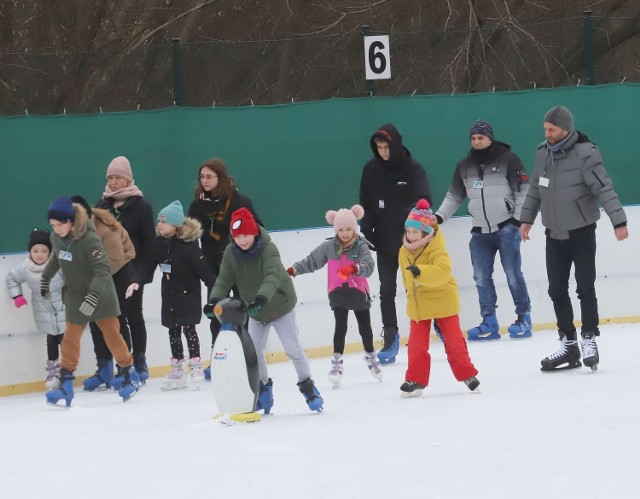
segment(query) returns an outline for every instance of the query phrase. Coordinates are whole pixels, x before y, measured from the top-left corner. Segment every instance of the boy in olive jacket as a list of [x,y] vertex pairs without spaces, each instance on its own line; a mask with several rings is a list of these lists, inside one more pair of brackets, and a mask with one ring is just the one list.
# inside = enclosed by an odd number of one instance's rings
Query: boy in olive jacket
[[133,359],[121,334],[118,318],[120,312],[115,288],[111,275],[111,268],[103,246],[95,230],[94,224],[89,220],[83,207],[64,197],[58,197],[49,205],[48,218],[54,232],[51,237],[52,255],[42,275],[41,292],[43,297],[50,296],[50,282],[57,271],[61,270],[65,286],[63,298],[66,309],[66,331],[61,345],[60,386],[46,393],[47,402],[54,404],[63,399],[69,407],[73,398],[73,373],[77,367],[80,353],[80,340],[87,323],[95,321],[103,333],[106,343],[119,365],[124,371],[125,381],[118,393],[126,401],[139,390],[139,378],[133,367]]
[[251,212],[245,208],[240,208],[231,214],[231,229],[232,243],[227,246],[224,252],[218,277],[212,289],[205,313],[209,317],[213,317],[213,306],[220,300],[226,297],[233,286],[237,287],[241,299],[248,304],[248,331],[254,343],[258,358],[260,377],[260,392],[255,410],[264,410],[265,414],[269,413],[273,404],[272,381],[269,377],[264,353],[271,325],[275,329],[287,355],[292,360],[299,379],[298,386],[311,410],[321,412],[323,407],[323,400],[312,379],[308,360],[299,339],[299,334],[294,312],[297,298],[291,278],[283,266],[278,250],[265,229],[257,225]]

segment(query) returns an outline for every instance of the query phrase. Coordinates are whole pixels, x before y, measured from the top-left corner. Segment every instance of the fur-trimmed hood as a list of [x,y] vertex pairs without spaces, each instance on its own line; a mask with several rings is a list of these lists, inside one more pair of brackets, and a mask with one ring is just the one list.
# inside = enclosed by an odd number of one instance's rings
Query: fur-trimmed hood
[[88,214],[85,208],[81,205],[77,203],[72,203],[75,211],[75,216],[71,231],[73,238],[77,240],[81,239],[85,235],[88,230],[95,231],[95,227],[93,223],[89,218]]
[[[191,242],[196,240],[202,236],[202,228],[201,223],[197,220],[190,217],[186,217],[183,225],[178,227],[176,232],[175,237],[186,242]],[[156,234],[160,236],[158,230],[156,225]]]

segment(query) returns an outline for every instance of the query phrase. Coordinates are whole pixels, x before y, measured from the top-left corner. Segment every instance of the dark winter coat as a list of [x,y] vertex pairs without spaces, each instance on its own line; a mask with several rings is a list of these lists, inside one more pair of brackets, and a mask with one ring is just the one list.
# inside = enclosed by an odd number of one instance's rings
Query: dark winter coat
[[202,315],[201,286],[201,280],[208,286],[212,286],[216,277],[205,261],[197,241],[201,234],[201,227],[199,222],[190,218],[186,218],[183,226],[179,228],[177,233],[171,237],[158,236],[152,243],[144,260],[134,274],[134,283],[150,282],[153,273],[158,265],[162,272],[161,295],[162,299],[161,316],[162,325],[169,328],[177,326],[194,325],[200,323]]
[[127,232],[135,248],[135,257],[132,263],[134,268],[142,263],[149,247],[152,243],[156,236],[155,229],[155,221],[151,205],[143,196],[133,196],[125,200],[124,204],[118,208],[114,208],[115,199],[111,198],[102,198],[96,203],[96,207],[109,210],[124,228]]
[[[75,218],[72,229],[65,238],[60,238],[55,232],[51,234],[52,255],[42,274],[42,281],[49,284],[57,271],[61,270],[65,286],[63,290],[63,300],[65,305],[66,321],[73,324],[84,324],[106,318],[120,316],[120,311],[115,288],[111,273],[111,269],[106,252],[92,222],[88,219],[88,215],[84,207],[74,203],[75,213]],[[97,298],[97,305],[91,316],[87,316],[78,310],[88,293]],[[60,251],[66,251],[70,256],[70,260],[60,258]]]
[[[583,134],[577,131],[567,137],[567,141],[559,152],[554,154],[547,150],[546,141],[538,146],[535,159],[535,167],[530,180],[531,185],[522,209],[521,221],[532,224],[541,209],[542,222],[550,236],[555,239],[568,239],[570,232],[595,223],[600,217],[600,206],[607,213],[614,227],[626,225],[626,215],[603,163],[602,158],[596,146]],[[548,178],[548,186],[540,186],[540,178]]]
[[[410,152],[402,144],[402,137],[393,125],[388,124],[381,127],[372,136],[370,142],[374,157],[364,166],[360,184],[360,203],[366,211],[360,223],[360,227],[363,234],[374,246],[377,251],[395,259],[402,244],[404,231],[404,224],[411,209],[421,197],[431,202],[431,195],[427,176],[421,165],[412,158]],[[385,140],[390,144],[390,158],[386,162],[379,156],[375,142],[376,136]]]
[[275,321],[295,308],[297,298],[292,280],[283,266],[279,252],[266,230],[259,226],[260,233],[253,247],[247,252],[242,251],[235,243],[229,244],[224,252],[219,275],[209,297],[219,300],[228,296],[229,292],[234,285],[238,288],[241,299],[247,304],[252,303],[259,294],[267,299],[267,303],[256,316],[255,319],[265,324]]
[[214,268],[219,267],[224,250],[230,241],[230,221],[232,213],[242,207],[247,208],[253,215],[257,223],[263,227],[262,222],[255,212],[252,202],[249,198],[241,194],[237,190],[233,190],[230,198],[213,198],[197,199],[192,202],[188,211],[188,216],[199,221],[204,232],[200,238],[202,251],[207,262]]
[[520,211],[528,189],[528,180],[520,158],[512,152],[509,145],[497,141],[484,151],[471,150],[469,154],[457,164],[449,189],[442,204],[436,213],[442,223],[455,214],[465,198],[469,197],[468,212],[473,218],[473,231],[486,233],[498,231],[505,222],[513,220],[514,225],[519,225]]

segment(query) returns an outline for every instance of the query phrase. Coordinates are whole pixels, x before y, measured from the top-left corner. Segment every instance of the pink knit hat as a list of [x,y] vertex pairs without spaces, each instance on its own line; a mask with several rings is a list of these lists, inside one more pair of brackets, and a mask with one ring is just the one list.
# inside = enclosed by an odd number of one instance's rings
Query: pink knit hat
[[133,178],[131,166],[129,160],[123,156],[115,157],[108,166],[106,176],[108,177],[111,175],[116,175],[124,178],[131,182]]
[[334,227],[334,231],[337,233],[339,229],[347,227],[352,229],[355,232],[357,232],[357,220],[361,219],[364,214],[364,210],[362,206],[355,204],[357,205],[352,206],[350,210],[346,209],[341,209],[337,211],[331,210],[326,213],[325,217],[328,223],[332,224]]

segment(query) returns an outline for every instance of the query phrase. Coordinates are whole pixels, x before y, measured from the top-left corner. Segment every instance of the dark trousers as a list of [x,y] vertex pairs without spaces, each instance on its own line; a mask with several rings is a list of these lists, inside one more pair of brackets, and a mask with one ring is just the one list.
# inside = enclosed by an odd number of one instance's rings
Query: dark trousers
[[380,302],[383,328],[389,328],[397,331],[398,325],[395,302],[397,288],[398,254],[393,257],[377,252],[377,266],[380,283]]
[[[132,275],[130,265],[128,264],[112,276],[116,290],[121,313],[118,317],[120,332],[126,344],[129,351],[131,351],[132,345],[131,332],[127,320],[127,316],[129,301],[125,299],[126,290],[130,283]],[[96,323],[93,322],[89,324],[94,346],[94,351],[97,359],[103,359],[112,360],[112,354],[105,341],[102,332]],[[139,293],[135,292],[131,299]]]
[[62,341],[64,336],[63,334],[55,335],[47,334],[46,340],[47,348],[47,352],[48,360],[54,361],[58,360],[59,356],[59,346]]
[[576,329],[573,323],[574,317],[573,309],[569,293],[569,281],[572,264],[574,268],[574,272],[577,286],[576,290],[581,310],[582,332],[591,332],[599,335],[599,324],[598,307],[595,289],[596,269],[595,265],[596,249],[596,243],[595,224],[573,232],[570,238],[561,240],[551,238],[547,234],[546,243],[546,263],[549,286],[548,292],[554,306],[559,331],[565,334],[568,340],[576,339]]
[[[335,319],[335,328],[333,341],[334,347],[334,352],[342,354],[344,352],[348,323],[348,310],[343,308],[333,308]],[[358,310],[354,311],[358,325],[358,330],[361,337],[365,352],[369,353],[374,351],[373,342],[373,336],[370,318],[370,309]]]

